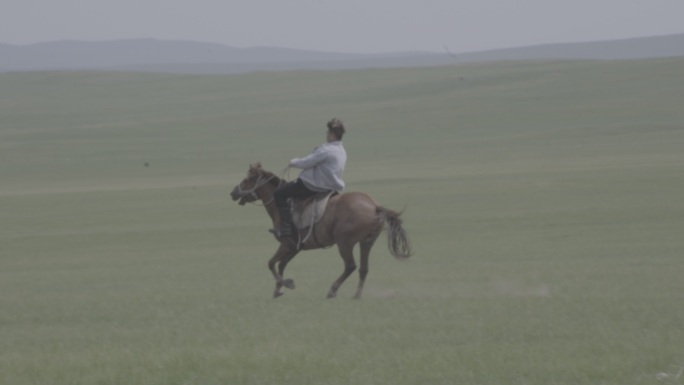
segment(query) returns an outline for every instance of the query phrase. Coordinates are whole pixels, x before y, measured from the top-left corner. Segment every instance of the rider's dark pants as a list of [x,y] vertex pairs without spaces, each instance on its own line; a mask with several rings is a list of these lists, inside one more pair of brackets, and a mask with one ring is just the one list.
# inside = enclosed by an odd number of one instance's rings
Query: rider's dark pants
[[306,187],[299,177],[297,180],[285,184],[278,188],[274,192],[274,200],[277,207],[284,209],[288,207],[287,202],[287,198],[296,198],[294,199],[306,198],[317,194],[317,192],[313,191]]

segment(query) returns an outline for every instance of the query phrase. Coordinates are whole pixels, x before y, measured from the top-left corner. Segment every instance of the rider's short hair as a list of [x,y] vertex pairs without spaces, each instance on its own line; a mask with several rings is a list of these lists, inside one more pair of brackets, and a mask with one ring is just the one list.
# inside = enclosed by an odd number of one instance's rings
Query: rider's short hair
[[346,131],[343,123],[340,119],[334,118],[327,123],[328,130],[333,133],[338,140],[341,140]]

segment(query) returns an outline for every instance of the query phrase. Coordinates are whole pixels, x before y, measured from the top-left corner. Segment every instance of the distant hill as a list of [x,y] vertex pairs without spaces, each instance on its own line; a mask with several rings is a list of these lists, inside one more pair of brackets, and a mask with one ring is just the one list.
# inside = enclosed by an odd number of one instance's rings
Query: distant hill
[[328,70],[366,68],[416,67],[447,65],[457,63],[526,60],[616,60],[684,56],[684,34],[598,42],[553,44],[456,54],[449,53],[403,52],[384,54],[364,54],[332,53],[269,47],[237,48],[219,44],[179,41],[168,41],[148,39],[124,40],[99,42],[63,41],[42,43],[23,46],[0,44],[0,72],[20,71],[75,70],[111,70],[178,73],[240,73],[257,71],[310,70]]
[[620,60],[671,57],[684,57],[684,34],[594,42],[550,44],[508,49],[502,49],[456,55],[456,58],[465,61],[496,61],[519,60],[574,60],[578,59],[597,60]]

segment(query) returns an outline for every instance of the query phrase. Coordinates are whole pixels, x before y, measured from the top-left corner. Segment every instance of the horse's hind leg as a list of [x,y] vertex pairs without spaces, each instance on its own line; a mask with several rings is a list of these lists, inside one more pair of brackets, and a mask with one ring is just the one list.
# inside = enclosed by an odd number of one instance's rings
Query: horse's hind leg
[[[284,286],[288,288],[294,288],[294,282],[290,279],[283,279],[282,275],[287,264],[298,252],[297,250],[292,247],[282,243],[273,257],[269,260],[268,265],[269,269],[272,273],[276,281],[276,286],[272,297],[276,298],[282,295],[282,287]],[[278,271],[276,271],[276,264],[278,264]]]
[[327,295],[327,298],[334,298],[336,295],[339,288],[342,284],[356,269],[356,265],[354,261],[353,250],[354,244],[349,245],[345,244],[338,244],[338,248],[341,256],[345,265],[343,273],[340,276],[333,284],[330,289]]
[[360,242],[360,259],[359,280],[358,287],[356,293],[353,298],[360,299],[364,286],[365,282],[369,269],[369,257],[370,251],[376,240],[379,234],[379,233],[370,236],[366,239]]

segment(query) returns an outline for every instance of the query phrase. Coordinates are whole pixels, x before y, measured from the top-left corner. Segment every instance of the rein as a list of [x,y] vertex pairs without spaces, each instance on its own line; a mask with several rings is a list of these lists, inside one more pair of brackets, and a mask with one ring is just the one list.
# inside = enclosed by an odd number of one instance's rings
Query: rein
[[[274,196],[267,202],[263,202],[259,204],[255,202],[260,199],[256,193],[256,190],[270,182],[270,181],[277,176],[274,174],[267,178],[265,178],[260,174],[256,181],[254,186],[250,189],[243,189],[242,182],[237,185],[238,193],[243,197],[250,195],[255,201],[247,202],[259,206],[266,206],[274,201]],[[284,182],[285,184],[284,180],[281,176],[278,185],[279,188]],[[286,173],[291,167],[286,167],[281,173],[281,175]]]
[[244,189],[242,186],[242,182],[236,186],[241,197],[250,196],[256,201],[248,202],[258,206],[265,206],[271,202],[265,202],[260,205],[255,202],[260,199],[256,193],[256,190],[268,183],[276,176],[274,175],[268,178],[264,178],[260,174],[254,186],[250,189]]

